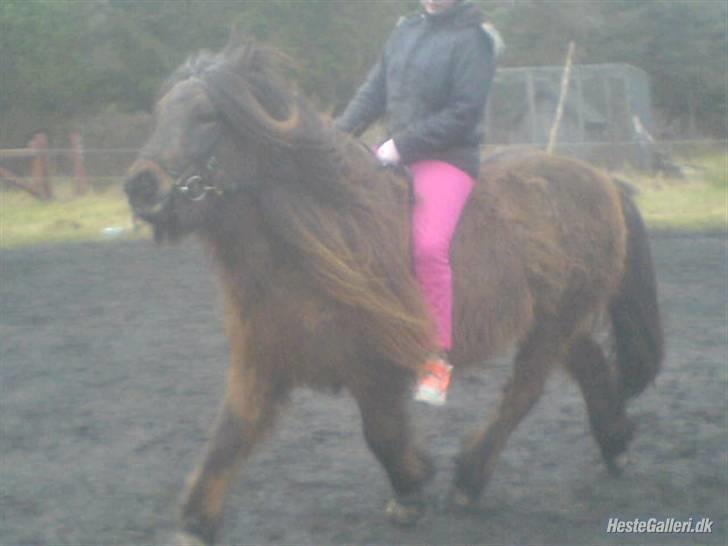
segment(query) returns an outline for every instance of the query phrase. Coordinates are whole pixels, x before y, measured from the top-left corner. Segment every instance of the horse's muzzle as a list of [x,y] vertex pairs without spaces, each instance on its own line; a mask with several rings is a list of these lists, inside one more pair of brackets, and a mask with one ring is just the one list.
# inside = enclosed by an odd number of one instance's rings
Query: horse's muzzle
[[146,221],[153,222],[162,214],[169,200],[167,184],[164,183],[166,177],[162,170],[155,164],[147,161],[138,161],[131,168],[124,186],[128,201],[136,216]]

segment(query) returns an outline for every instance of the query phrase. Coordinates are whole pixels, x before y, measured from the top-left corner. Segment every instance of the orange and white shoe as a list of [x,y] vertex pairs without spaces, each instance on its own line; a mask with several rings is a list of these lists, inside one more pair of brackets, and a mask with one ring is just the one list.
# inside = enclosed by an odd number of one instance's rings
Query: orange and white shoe
[[423,367],[423,372],[418,382],[413,399],[437,406],[441,406],[445,404],[452,371],[452,366],[441,357],[434,357],[427,361]]

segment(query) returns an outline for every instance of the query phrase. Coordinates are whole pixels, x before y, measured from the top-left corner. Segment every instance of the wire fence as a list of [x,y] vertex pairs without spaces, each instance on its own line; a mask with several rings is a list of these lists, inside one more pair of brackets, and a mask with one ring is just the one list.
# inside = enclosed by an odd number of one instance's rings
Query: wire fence
[[[30,185],[40,177],[47,177],[50,181],[63,182],[73,181],[80,176],[86,177],[85,184],[92,189],[100,190],[121,184],[128,168],[133,162],[138,152],[136,148],[87,148],[82,150],[67,148],[49,148],[40,150],[26,149],[0,150],[0,191],[18,189],[18,185],[26,184]],[[555,153],[579,158],[612,170],[630,169],[635,170],[654,170],[655,156],[679,165],[687,164],[709,155],[720,154],[728,155],[728,140],[711,139],[656,141],[648,148],[636,142],[603,143],[597,142],[557,142]],[[515,147],[535,147],[529,143],[501,145],[495,143],[485,147],[485,152],[494,148]],[[46,167],[37,165],[39,156],[43,158]],[[9,183],[13,176],[16,184]]]
[[579,158],[609,170],[636,170],[651,173],[668,170],[671,164],[679,169],[681,165],[689,165],[707,156],[728,153],[728,140],[710,139],[694,139],[692,140],[679,140],[644,142],[637,142],[633,141],[612,143],[594,142],[560,142],[556,144],[555,153]]

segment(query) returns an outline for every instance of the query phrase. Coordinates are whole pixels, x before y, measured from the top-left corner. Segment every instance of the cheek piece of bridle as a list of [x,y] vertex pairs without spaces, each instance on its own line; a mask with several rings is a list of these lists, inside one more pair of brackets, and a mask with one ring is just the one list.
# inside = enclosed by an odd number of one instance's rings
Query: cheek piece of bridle
[[225,184],[225,174],[219,166],[218,160],[214,155],[210,155],[204,163],[204,167],[200,169],[195,165],[191,165],[178,174],[170,170],[166,171],[174,180],[172,187],[172,191],[178,193],[191,201],[200,201],[206,198],[208,194],[213,193],[219,196],[232,189],[234,189]]
[[207,153],[203,154],[202,159],[190,161],[186,167],[179,171],[160,165],[161,169],[173,179],[171,193],[177,193],[190,201],[197,202],[204,200],[210,193],[220,196],[245,190],[251,190],[259,187],[258,181],[245,181],[241,179],[231,179],[222,168],[214,152],[221,138],[221,134],[213,139]]

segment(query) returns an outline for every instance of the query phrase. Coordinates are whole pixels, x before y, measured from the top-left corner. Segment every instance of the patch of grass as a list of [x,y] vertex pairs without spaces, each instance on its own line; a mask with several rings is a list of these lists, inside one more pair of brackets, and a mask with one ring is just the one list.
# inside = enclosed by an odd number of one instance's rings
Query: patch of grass
[[699,161],[698,165],[704,169],[704,178],[708,183],[717,187],[725,189],[728,188],[728,152],[724,153],[707,156]]
[[[138,237],[142,234],[134,232],[128,205],[122,191],[117,186],[98,192],[91,192],[82,197],[74,197],[70,195],[70,185],[56,179],[54,187],[57,195],[56,201],[42,202],[25,193],[13,191],[0,191],[0,248],[7,248],[44,243],[98,240],[122,237]],[[105,233],[104,228],[121,228],[122,234],[113,234]]]
[[701,232],[716,232],[720,231],[728,233],[728,186],[719,187],[705,182],[693,182],[680,185],[676,185],[661,189],[643,189],[636,199],[648,225],[654,229],[676,231]]
[[648,177],[628,174],[624,176],[640,189],[637,202],[650,229],[695,232],[719,232],[728,233],[728,155],[721,153],[704,157],[690,162],[691,167],[686,169],[686,177],[682,179],[672,179],[660,177]]
[[[72,196],[70,182],[56,179],[54,185],[58,198],[51,202],[41,202],[27,194],[14,191],[0,191],[0,249],[44,243],[98,240],[149,236],[148,228],[142,228],[138,233],[133,230],[128,205],[118,183],[104,190],[93,192],[79,198]],[[676,180],[659,177],[647,177],[625,172],[624,176],[640,189],[637,201],[650,228],[654,229],[693,232],[728,232],[728,154],[720,153],[690,161],[691,168],[686,179]],[[122,234],[108,234],[103,231],[109,227],[122,228]]]

